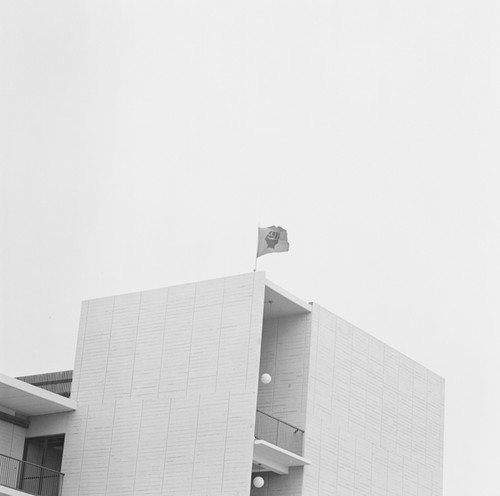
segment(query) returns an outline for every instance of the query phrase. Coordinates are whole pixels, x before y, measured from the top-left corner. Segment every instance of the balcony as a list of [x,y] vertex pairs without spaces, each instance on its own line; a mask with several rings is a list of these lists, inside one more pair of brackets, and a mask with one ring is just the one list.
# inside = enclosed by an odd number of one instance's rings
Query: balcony
[[276,418],[262,411],[257,410],[256,415],[255,439],[266,441],[298,455],[302,455],[302,446],[304,431],[301,429]]
[[0,405],[3,407],[18,413],[26,417],[72,411],[76,410],[77,405],[75,401],[23,381],[0,374]]
[[62,485],[64,474],[53,470],[7,456],[0,454],[0,495],[10,495],[14,496],[21,493],[17,492],[39,496],[60,496],[62,493]]
[[253,464],[253,472],[268,471],[272,471],[278,474],[283,475],[288,474],[289,467],[309,465],[309,461],[302,457],[302,447],[304,431],[301,429],[278,419],[257,409],[256,416],[255,439],[254,445]]

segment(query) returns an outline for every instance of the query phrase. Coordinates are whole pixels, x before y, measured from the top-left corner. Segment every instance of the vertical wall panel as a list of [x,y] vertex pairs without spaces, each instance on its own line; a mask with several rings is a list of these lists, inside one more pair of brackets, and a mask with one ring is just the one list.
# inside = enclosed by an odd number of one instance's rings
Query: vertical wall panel
[[222,490],[226,441],[226,434],[228,430],[229,405],[230,401],[229,394],[225,397],[219,395],[210,397],[206,396],[201,397],[197,426],[196,449],[193,462],[191,483],[188,494],[192,495],[205,494],[220,494]]
[[[311,336],[311,361],[306,426],[305,456],[319,468],[304,467],[304,495],[314,496],[318,494],[388,496],[442,496],[442,470],[444,381],[417,363],[320,307],[314,304],[313,309]],[[332,454],[331,439],[338,431],[339,441],[337,459]],[[331,463],[337,460],[336,469]]]
[[78,340],[77,367],[74,374],[74,382],[72,386],[72,397],[82,404],[95,401],[97,397],[102,401],[104,393],[104,387],[107,370],[107,362],[114,308],[114,297],[86,302],[81,312],[86,314],[85,325],[79,332],[83,332],[83,339],[80,334]]
[[68,496],[101,495],[196,495],[209,496],[249,494],[262,326],[264,290],[264,274],[259,272],[233,277],[89,301],[83,304],[73,396],[78,400],[78,412],[70,416],[62,470],[68,474],[63,493]]
[[142,294],[137,292],[136,294],[116,296],[114,300],[113,319],[106,362],[105,377],[105,384],[103,394],[103,401],[109,401],[130,396],[138,330],[141,306]]
[[186,396],[189,365],[189,361],[196,289],[196,285],[192,284],[169,288],[167,304],[162,356],[159,381],[159,392],[169,396],[185,397]]
[[307,387],[307,373],[309,357],[309,330],[310,326],[308,314],[303,314],[279,319],[267,319],[264,323],[262,338],[262,350],[260,362],[260,374],[269,373],[272,378],[271,383],[266,385],[259,383],[258,409],[298,427],[304,428]]
[[63,457],[63,473],[65,473],[64,481],[63,485],[64,489],[64,494],[71,495],[75,495],[79,494],[80,481],[81,479],[85,444],[86,432],[89,415],[89,405],[82,405],[80,404],[75,412],[68,413],[68,422],[65,437],[65,445]]
[[[115,410],[115,403],[104,404],[100,403],[93,403],[88,410],[88,415],[86,419],[86,425],[81,453],[81,468],[78,489],[76,494],[83,496],[89,496],[102,493],[107,487],[111,445]],[[65,450],[63,460],[67,456],[66,452],[69,451],[70,456],[74,446],[65,442]],[[68,486],[64,485],[64,492],[70,494]],[[67,442],[73,441],[78,438],[69,438]],[[63,473],[67,472],[66,467],[63,467]],[[79,418],[75,416],[75,420]]]
[[138,321],[133,367],[132,388],[129,395],[137,397],[148,396],[156,397],[158,393],[159,381],[151,381],[150,370],[158,371],[161,367],[163,342],[165,327],[165,319],[168,297],[168,289],[159,289],[161,290],[148,291],[142,292],[141,303],[141,309]]
[[134,494],[134,484],[136,477],[136,467],[138,460],[138,446],[140,431],[142,411],[143,404],[139,401],[117,400],[115,406],[108,468],[106,494],[113,496],[125,496]]
[[8,422],[0,420],[0,453],[14,458],[21,459],[23,453],[25,437],[26,437],[26,429]]
[[134,493],[143,496],[156,496],[161,495],[164,484],[164,474],[166,459],[166,452],[169,434],[171,405],[172,400],[168,398],[151,400],[142,400],[142,409],[141,422],[139,430],[136,475],[133,486]]

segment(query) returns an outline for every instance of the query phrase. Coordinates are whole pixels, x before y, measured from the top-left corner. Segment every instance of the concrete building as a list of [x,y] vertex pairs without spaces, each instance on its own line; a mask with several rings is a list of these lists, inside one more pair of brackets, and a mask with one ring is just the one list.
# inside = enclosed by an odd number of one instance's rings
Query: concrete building
[[[266,279],[263,271],[243,275],[87,301],[83,302],[74,371],[15,379],[0,375],[0,495],[15,496],[30,494],[77,496],[115,495],[244,496],[442,496],[444,381],[439,376],[316,304],[303,302]],[[270,375],[271,382],[259,380],[263,373]]]

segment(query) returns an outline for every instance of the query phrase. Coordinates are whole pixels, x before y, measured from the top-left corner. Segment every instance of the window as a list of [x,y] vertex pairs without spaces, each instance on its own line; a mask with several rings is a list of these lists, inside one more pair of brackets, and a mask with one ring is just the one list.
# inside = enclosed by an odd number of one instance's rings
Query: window
[[64,435],[30,438],[26,439],[25,444],[23,460],[28,463],[23,464],[22,480],[21,489],[27,493],[47,496],[58,495],[58,490],[64,443]]

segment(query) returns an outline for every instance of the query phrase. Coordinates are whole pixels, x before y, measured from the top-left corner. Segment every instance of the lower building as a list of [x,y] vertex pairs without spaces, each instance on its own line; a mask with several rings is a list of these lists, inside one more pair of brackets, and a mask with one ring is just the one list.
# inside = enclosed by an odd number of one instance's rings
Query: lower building
[[444,381],[439,376],[316,304],[304,302],[267,280],[263,271],[237,276],[86,301],[82,305],[74,370],[14,379],[0,374],[0,495],[87,496],[163,495],[196,496],[442,496]]

